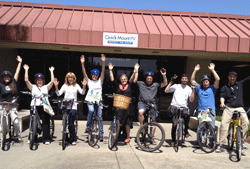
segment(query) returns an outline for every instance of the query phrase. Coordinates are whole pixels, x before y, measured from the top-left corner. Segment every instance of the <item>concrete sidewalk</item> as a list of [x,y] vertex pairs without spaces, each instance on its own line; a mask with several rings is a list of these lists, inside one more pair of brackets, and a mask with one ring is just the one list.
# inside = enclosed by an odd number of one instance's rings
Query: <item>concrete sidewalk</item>
[[232,156],[226,151],[220,154],[214,153],[207,154],[199,149],[195,149],[193,146],[196,142],[196,133],[190,130],[191,138],[190,136],[182,147],[177,154],[173,148],[169,145],[171,141],[171,123],[160,123],[164,128],[166,136],[163,146],[157,152],[150,153],[139,150],[137,145],[135,142],[135,137],[139,127],[138,123],[134,123],[134,127],[131,131],[131,142],[127,145],[123,143],[118,143],[118,151],[110,151],[108,148],[108,129],[110,122],[104,122],[104,131],[105,133],[104,142],[98,142],[98,146],[93,148],[88,145],[87,140],[87,136],[84,132],[86,125],[86,121],[79,121],[78,141],[76,146],[68,146],[63,152],[61,145],[61,121],[55,121],[56,126],[54,141],[49,145],[45,145],[40,142],[37,150],[31,151],[27,143],[28,130],[25,130],[22,134],[24,142],[22,143],[11,143],[7,151],[0,150],[0,168],[16,168],[14,169],[23,168],[92,168],[112,168],[116,169],[120,168],[123,169],[158,168],[227,168],[249,168],[250,154],[250,145],[247,144],[249,150],[245,150],[244,153],[245,154],[240,162],[235,162],[236,158],[234,152]]

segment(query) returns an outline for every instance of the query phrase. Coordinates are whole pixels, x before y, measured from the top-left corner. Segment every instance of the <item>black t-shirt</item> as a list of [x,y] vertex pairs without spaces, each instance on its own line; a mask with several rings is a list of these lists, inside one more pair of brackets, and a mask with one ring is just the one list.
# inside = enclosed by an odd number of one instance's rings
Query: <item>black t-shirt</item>
[[9,85],[11,85],[9,84],[7,85],[3,83],[0,83],[0,95],[1,93],[0,101],[3,101],[10,102],[14,99],[12,98],[16,98],[18,95],[17,81],[13,78],[12,77],[12,81],[11,83],[13,82],[15,87],[16,92],[14,93],[13,94]]

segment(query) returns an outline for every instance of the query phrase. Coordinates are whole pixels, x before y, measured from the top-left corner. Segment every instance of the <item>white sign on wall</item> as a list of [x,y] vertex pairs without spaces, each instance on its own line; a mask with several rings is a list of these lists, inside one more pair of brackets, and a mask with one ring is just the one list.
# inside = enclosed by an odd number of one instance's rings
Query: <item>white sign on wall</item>
[[104,32],[103,35],[103,46],[109,46],[126,47],[138,47],[138,34],[132,34],[116,33],[110,33]]

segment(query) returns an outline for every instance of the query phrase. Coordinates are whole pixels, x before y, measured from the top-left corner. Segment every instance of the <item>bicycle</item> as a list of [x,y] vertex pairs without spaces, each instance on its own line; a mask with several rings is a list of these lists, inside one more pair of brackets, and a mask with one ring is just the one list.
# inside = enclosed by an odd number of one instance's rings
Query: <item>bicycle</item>
[[212,126],[210,122],[211,122],[211,115],[214,116],[216,116],[212,113],[212,109],[209,107],[208,109],[204,110],[201,111],[200,114],[198,118],[199,120],[199,124],[197,128],[197,139],[199,147],[205,152],[208,153],[213,153],[216,147],[216,135],[215,130]]
[[[5,150],[5,147],[7,139],[6,140],[7,133],[9,133],[9,137],[11,141],[12,140],[14,136],[14,126],[12,125],[11,124],[10,113],[10,109],[14,107],[18,107],[18,103],[16,103],[17,99],[17,98],[11,102],[0,102],[0,104],[2,107],[3,112],[2,117],[0,115],[2,128],[1,139],[1,146],[2,150]],[[11,128],[12,126],[13,128]]]
[[[94,111],[92,119],[92,123],[90,127],[90,130],[88,132],[88,144],[92,147],[93,147],[97,144],[99,139],[100,139],[100,131],[101,125],[99,117],[97,116],[97,112],[95,111],[96,109],[95,107],[99,104],[101,103],[93,102],[84,101],[84,103],[90,104],[94,105]],[[102,109],[104,107],[108,107],[102,104],[101,105]]]
[[158,110],[155,109],[155,105],[151,103],[147,102],[146,103],[146,107],[145,116],[147,116],[148,121],[141,126],[138,131],[136,137],[136,141],[138,145],[143,151],[152,152],[157,150],[163,145],[165,138],[165,132],[162,126],[158,123],[152,121],[152,113],[150,110],[154,109],[155,110],[159,113]]
[[[31,95],[34,100],[34,106],[32,110],[31,111],[29,126],[29,146],[30,150],[33,150],[33,147],[37,138],[37,130],[42,131],[42,125],[40,121],[40,118],[37,111],[36,104],[36,100],[41,99],[44,97],[50,96],[46,94],[42,94],[41,96],[32,96],[32,93],[30,92],[25,91],[21,91],[22,95],[23,94]],[[51,137],[53,137],[54,131],[54,120],[52,117],[50,120],[50,133],[52,134]]]
[[179,149],[180,144],[181,146],[182,144],[183,142],[184,144],[185,139],[184,126],[185,128],[183,116],[184,112],[184,110],[188,110],[188,108],[184,107],[177,107],[177,114],[178,118],[177,123],[175,137],[175,143],[174,148],[177,153]]
[[234,142],[236,142],[236,153],[238,161],[242,160],[241,159],[243,143],[244,143],[244,137],[243,130],[241,122],[241,113],[248,113],[250,110],[250,109],[246,112],[232,111],[227,107],[224,108],[228,110],[233,114],[232,118],[232,122],[231,120],[228,131],[228,135],[227,140],[228,138],[228,150],[231,152],[234,146]]

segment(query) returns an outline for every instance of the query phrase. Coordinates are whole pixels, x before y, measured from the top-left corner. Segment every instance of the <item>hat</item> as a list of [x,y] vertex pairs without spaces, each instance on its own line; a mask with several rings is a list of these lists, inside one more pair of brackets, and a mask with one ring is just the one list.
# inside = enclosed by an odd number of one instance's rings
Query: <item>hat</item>
[[237,77],[237,73],[235,71],[231,71],[228,73],[228,77],[230,75],[236,75]]

